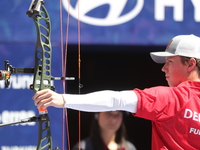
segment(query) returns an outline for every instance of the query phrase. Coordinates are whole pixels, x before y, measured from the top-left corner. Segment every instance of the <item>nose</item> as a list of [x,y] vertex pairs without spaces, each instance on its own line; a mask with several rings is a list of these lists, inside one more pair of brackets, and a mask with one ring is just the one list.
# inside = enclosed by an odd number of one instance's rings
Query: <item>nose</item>
[[166,72],[166,63],[165,63],[162,68],[161,70],[164,72]]
[[113,115],[110,119],[111,122],[115,124],[116,123],[118,122],[119,118],[114,116]]

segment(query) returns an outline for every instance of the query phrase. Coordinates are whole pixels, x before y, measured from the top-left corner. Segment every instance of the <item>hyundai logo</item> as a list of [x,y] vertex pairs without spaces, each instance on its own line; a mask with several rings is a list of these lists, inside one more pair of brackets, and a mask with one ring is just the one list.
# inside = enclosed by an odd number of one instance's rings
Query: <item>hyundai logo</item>
[[78,20],[78,19],[83,22],[89,24],[99,26],[112,26],[122,24],[129,21],[134,18],[139,14],[142,9],[144,4],[144,0],[78,0],[71,0],[71,3],[67,0],[63,0],[63,5],[64,7],[68,12],[72,16]]

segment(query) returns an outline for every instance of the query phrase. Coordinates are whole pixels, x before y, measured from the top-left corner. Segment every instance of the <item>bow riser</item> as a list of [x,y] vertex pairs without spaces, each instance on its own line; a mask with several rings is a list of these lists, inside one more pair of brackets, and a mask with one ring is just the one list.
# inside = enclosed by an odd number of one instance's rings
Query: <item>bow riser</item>
[[[51,82],[51,70],[52,50],[51,43],[50,39],[51,25],[49,16],[47,11],[44,6],[44,1],[32,1],[29,11],[27,11],[27,15],[32,18],[35,24],[36,29],[37,33],[37,40],[35,50],[35,55],[34,76],[33,83],[31,86],[31,90],[35,91],[36,92],[43,89],[52,89]],[[38,143],[37,150],[52,150],[52,140],[50,126],[50,120],[49,118],[47,109],[43,109],[39,108],[39,114],[40,120],[38,123]]]

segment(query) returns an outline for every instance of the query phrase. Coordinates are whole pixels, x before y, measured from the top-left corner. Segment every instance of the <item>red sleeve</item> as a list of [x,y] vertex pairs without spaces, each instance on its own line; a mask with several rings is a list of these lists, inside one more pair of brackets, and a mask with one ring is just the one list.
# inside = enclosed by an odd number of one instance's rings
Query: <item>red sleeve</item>
[[137,110],[136,114],[134,114],[135,116],[143,118],[154,121],[163,120],[167,119],[172,116],[174,115],[187,103],[188,97],[190,95],[188,90],[183,87],[170,87],[158,86],[160,87],[155,87],[142,90],[136,89],[134,89],[134,91],[137,95],[138,99],[138,103]]

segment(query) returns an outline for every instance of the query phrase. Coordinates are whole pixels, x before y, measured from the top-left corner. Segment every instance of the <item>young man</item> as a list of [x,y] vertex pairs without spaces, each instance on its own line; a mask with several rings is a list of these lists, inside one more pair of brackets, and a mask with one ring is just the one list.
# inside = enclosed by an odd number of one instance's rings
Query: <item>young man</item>
[[83,111],[96,112],[105,111],[124,110],[130,112],[135,116],[147,119],[152,121],[152,150],[195,150],[200,149],[199,139],[200,141],[200,38],[194,35],[180,35],[173,38],[169,43],[165,51],[166,52],[152,52],[151,56],[154,61],[158,63],[165,63],[162,70],[165,74],[166,79],[169,85],[169,87],[162,86],[149,88],[142,90],[136,89],[128,91],[123,91],[119,92],[115,91],[102,91],[81,95],[58,94],[50,90],[43,90],[36,93],[33,97],[34,102],[37,107],[44,107],[52,106],[60,108],[64,107]]

